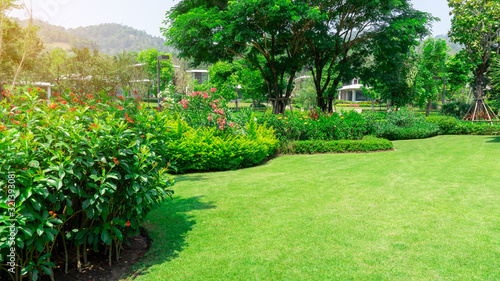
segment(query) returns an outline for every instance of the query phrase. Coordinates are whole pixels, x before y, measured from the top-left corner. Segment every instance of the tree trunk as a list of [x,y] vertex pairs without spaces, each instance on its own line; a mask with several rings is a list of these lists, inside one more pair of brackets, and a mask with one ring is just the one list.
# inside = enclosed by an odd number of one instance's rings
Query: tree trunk
[[431,99],[428,99],[428,101],[426,107],[426,116],[429,116],[430,112],[431,103]]
[[273,114],[285,114],[286,106],[286,100],[282,100],[281,99],[273,101]]
[[374,109],[374,101],[372,98],[371,104],[371,108],[372,112],[376,111]]

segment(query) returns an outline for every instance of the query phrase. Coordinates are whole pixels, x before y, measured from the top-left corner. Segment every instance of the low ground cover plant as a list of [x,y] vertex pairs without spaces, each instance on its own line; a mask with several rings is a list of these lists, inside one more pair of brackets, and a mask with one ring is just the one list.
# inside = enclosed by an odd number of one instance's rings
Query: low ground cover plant
[[372,136],[367,136],[360,140],[347,140],[325,141],[318,140],[304,141],[294,141],[287,144],[280,149],[280,153],[285,154],[304,154],[327,153],[363,152],[367,152],[389,150],[393,149],[393,144],[389,140],[377,138]]

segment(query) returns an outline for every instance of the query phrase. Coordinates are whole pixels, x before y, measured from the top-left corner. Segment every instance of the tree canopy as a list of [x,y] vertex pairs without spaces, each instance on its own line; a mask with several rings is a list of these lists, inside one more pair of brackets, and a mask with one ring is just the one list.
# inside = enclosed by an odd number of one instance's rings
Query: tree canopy
[[180,51],[179,56],[193,59],[195,65],[205,62],[212,62],[242,58],[259,70],[267,86],[268,95],[274,103],[274,113],[283,113],[287,101],[291,94],[296,74],[305,67],[312,71],[318,96],[334,95],[338,82],[354,77],[368,54],[368,47],[380,33],[389,33],[386,38],[392,38],[399,49],[393,47],[390,51],[402,52],[414,44],[415,39],[427,33],[429,21],[433,18],[428,14],[415,10],[407,0],[343,1],[339,0],[325,1],[253,0],[241,1],[183,0],[167,13],[167,28],[162,29],[170,44]]
[[493,58],[498,57],[500,50],[500,2],[497,0],[448,0],[449,5],[452,9],[453,18],[452,19],[452,26],[449,35],[453,42],[462,44],[465,48],[461,51],[468,60],[475,78],[475,95],[477,100],[482,100],[483,96],[483,90],[485,86],[485,75],[489,69]]

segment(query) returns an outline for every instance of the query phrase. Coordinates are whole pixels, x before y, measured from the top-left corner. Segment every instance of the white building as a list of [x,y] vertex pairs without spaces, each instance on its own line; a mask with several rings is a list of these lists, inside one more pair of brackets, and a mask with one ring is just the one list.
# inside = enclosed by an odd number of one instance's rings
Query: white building
[[373,99],[368,98],[363,94],[362,90],[363,84],[360,84],[360,78],[355,78],[348,82],[350,83],[344,83],[342,88],[339,89],[339,92],[338,99],[346,101],[359,102],[366,101],[370,101]]
[[198,82],[198,84],[203,84],[204,82],[209,80],[209,75],[208,70],[188,70],[185,72],[193,74],[192,75],[193,79],[196,79]]

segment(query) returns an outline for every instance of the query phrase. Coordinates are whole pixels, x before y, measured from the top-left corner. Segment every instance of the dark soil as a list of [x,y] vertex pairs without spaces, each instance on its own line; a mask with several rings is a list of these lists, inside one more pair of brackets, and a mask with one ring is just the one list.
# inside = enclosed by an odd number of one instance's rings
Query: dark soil
[[[69,271],[68,274],[64,273],[64,264],[56,264],[56,268],[54,269],[55,281],[114,281],[126,277],[129,272],[129,268],[134,264],[139,261],[149,248],[150,243],[145,232],[143,230],[140,235],[133,236],[128,239],[129,245],[124,244],[120,256],[118,263],[113,255],[112,267],[108,265],[108,258],[101,253],[93,253],[89,252],[88,257],[88,264],[82,266],[82,272],[80,273],[77,269],[75,263],[70,263]],[[41,280],[46,281],[50,280],[49,276],[44,276]]]

